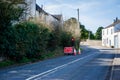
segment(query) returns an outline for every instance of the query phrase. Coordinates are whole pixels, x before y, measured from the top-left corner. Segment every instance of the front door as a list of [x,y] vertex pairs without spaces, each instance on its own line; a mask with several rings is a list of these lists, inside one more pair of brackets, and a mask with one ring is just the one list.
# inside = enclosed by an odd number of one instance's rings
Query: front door
[[111,40],[109,40],[109,45],[111,48]]
[[118,48],[118,35],[115,35],[114,38],[114,47],[117,48]]

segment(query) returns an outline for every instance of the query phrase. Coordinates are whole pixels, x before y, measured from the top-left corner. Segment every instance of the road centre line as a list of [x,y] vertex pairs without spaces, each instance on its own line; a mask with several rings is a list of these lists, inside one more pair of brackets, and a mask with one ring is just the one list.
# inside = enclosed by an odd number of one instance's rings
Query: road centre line
[[47,76],[51,74],[56,72],[58,70],[53,70],[55,71],[52,71],[41,76],[42,77],[39,76],[33,79],[36,80],[41,80],[42,78]]
[[58,69],[62,68],[73,63],[77,62],[78,61],[86,58],[96,54],[96,53],[92,54],[91,54],[81,58],[75,60],[66,64],[64,64],[62,65],[49,70],[36,75],[30,77],[25,80],[28,80],[35,79],[35,78],[43,75],[54,71]]

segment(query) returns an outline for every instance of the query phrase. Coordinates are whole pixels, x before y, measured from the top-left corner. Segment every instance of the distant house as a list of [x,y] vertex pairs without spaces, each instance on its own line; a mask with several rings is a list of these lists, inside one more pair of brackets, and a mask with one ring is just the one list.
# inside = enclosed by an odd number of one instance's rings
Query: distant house
[[28,4],[26,5],[28,6],[20,4],[21,7],[25,7],[26,9],[22,17],[22,20],[20,21],[27,21],[25,20],[33,21],[37,23],[42,23],[46,25],[47,25],[53,29],[57,29],[63,27],[63,18],[61,14],[59,15],[52,15],[48,13],[44,10],[42,9],[44,8],[40,7],[37,3],[36,5],[36,0],[26,0],[24,1]]
[[59,15],[51,15],[59,21],[59,23],[58,23],[60,27],[64,27],[63,26],[64,21],[63,23],[63,18],[62,14],[57,14]]
[[42,23],[50,26],[55,29],[63,26],[63,19],[62,15],[52,15],[43,10],[43,9],[36,4],[36,20],[38,23]]
[[35,18],[36,14],[36,0],[25,0],[25,1],[27,4],[25,15],[25,19],[27,20]]
[[108,47],[120,48],[120,20],[117,18],[116,18],[113,23],[106,27],[102,30],[102,45]]

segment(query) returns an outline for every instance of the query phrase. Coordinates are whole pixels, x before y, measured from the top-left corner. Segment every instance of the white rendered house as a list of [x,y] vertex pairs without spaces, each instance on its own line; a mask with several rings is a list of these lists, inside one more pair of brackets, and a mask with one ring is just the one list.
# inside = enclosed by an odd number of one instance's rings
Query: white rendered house
[[117,17],[115,21],[114,19],[114,22],[110,25],[106,27],[102,30],[102,46],[110,47],[119,48],[120,48],[120,21]]

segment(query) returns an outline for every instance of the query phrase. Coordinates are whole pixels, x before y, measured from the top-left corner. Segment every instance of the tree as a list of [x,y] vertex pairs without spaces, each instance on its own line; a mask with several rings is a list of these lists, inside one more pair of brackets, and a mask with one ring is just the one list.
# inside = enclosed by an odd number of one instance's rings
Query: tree
[[64,31],[71,33],[72,35],[75,39],[75,47],[78,48],[79,48],[80,36],[81,35],[80,32],[79,23],[76,18],[73,17],[69,19],[64,22],[64,29],[63,27]]
[[85,27],[84,25],[80,25],[81,33],[81,40],[85,40],[89,38],[88,37],[89,32]]
[[3,27],[7,27],[11,25],[13,21],[18,21],[23,14],[22,14],[25,8],[20,6],[20,4],[23,5],[21,4],[25,4],[24,0],[1,0],[0,3],[0,28]]
[[93,33],[92,32],[92,31],[87,30],[84,25],[80,25],[81,31],[81,40],[85,40],[89,38],[91,39],[95,39],[95,37]]
[[12,44],[10,40],[10,35],[12,34],[11,25],[14,23],[12,22],[19,21],[20,17],[22,16],[24,11],[24,7],[20,7],[20,3],[21,5],[24,4],[26,5],[24,1],[25,0],[0,0],[0,54],[3,55],[10,53],[8,51],[9,49],[7,48],[11,45],[9,44]]
[[95,38],[94,33],[93,35],[92,31],[90,31],[90,39],[94,40]]
[[100,40],[102,39],[102,31],[103,27],[99,27],[96,32],[95,35],[95,39]]
[[72,36],[76,37],[74,38],[79,38],[80,36],[80,31],[79,24],[76,18],[71,18],[67,20],[64,22],[64,31],[66,31],[72,33]]

